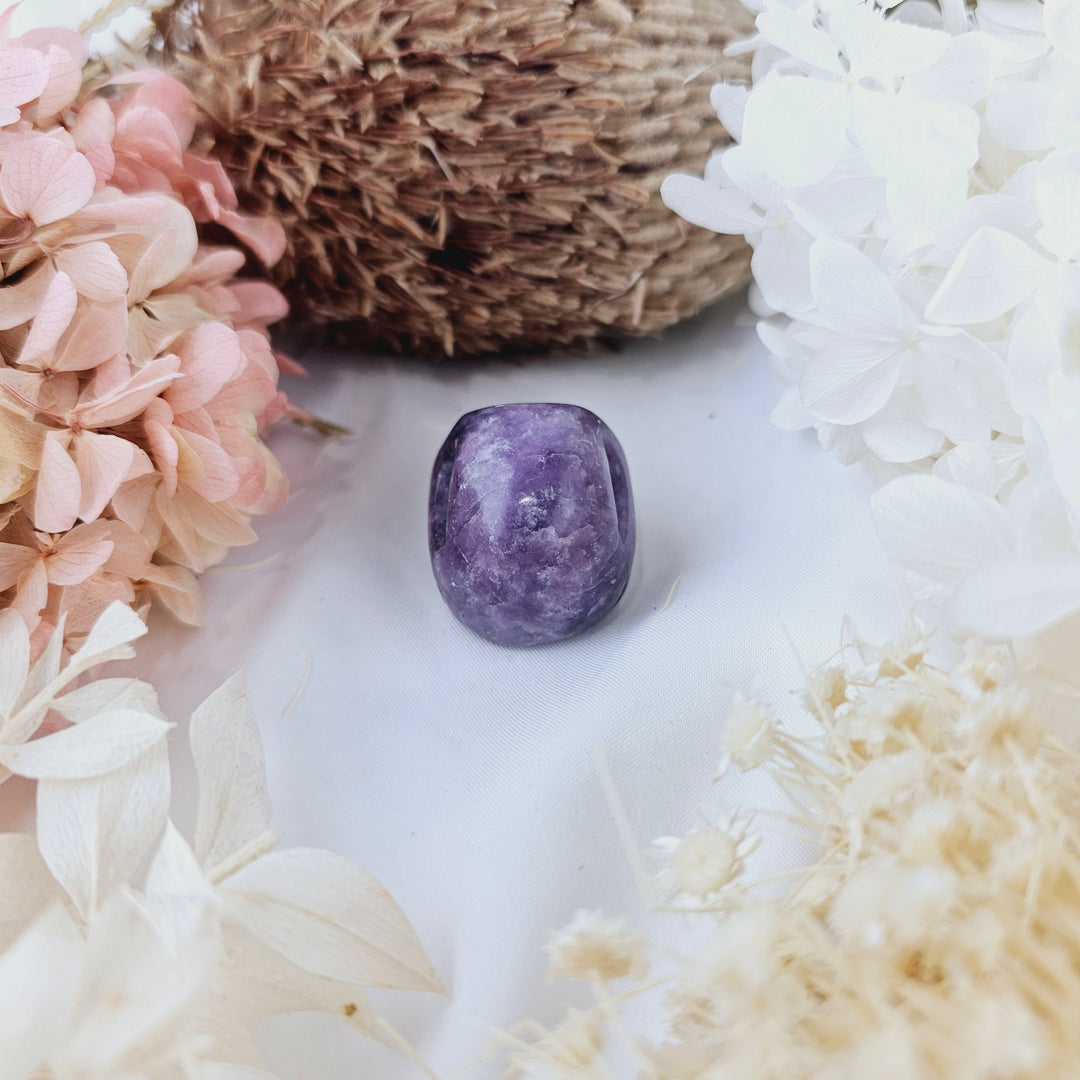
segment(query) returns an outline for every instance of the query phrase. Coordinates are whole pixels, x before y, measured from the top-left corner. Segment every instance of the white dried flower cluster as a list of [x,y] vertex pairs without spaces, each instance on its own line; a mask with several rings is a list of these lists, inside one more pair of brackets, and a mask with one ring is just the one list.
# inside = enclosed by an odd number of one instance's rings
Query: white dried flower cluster
[[640,936],[630,928],[626,921],[609,918],[599,912],[582,909],[577,912],[572,921],[548,943],[549,975],[602,983],[632,977],[640,977],[647,969],[643,942]]
[[[266,1016],[298,1010],[336,1011],[373,1038],[393,1038],[392,1030],[375,1016],[363,993],[366,986],[440,990],[440,983],[404,915],[374,878],[344,858],[316,849],[277,850],[271,834],[261,746],[241,676],[232,678],[191,716],[190,742],[200,784],[195,841],[189,845],[169,819],[170,773],[166,723],[151,685],[132,678],[104,678],[71,688],[76,678],[99,664],[132,656],[131,642],[146,632],[143,622],[119,601],[105,610],[67,666],[61,668],[63,626],[32,667],[26,625],[16,611],[0,612],[0,762],[5,772],[37,781],[35,834],[0,833],[0,1079],[23,1080],[272,1080],[254,1042],[251,1025]],[[43,724],[47,735],[29,739]]]
[[516,1053],[517,1075],[555,1080],[621,1074],[611,1065],[629,1043],[643,1060],[640,1074],[652,1080],[866,1080],[1067,1080],[1080,1071],[1080,1032],[1075,1021],[1080,985],[1080,755],[1047,735],[1037,708],[998,654],[971,650],[953,675],[932,668],[907,641],[877,655],[911,657],[908,669],[884,673],[879,659],[854,671],[812,678],[804,699],[818,730],[807,740],[778,735],[775,755],[760,765],[793,808],[775,832],[777,843],[799,834],[817,847],[817,862],[793,874],[790,891],[777,900],[762,892],[763,881],[730,891],[727,907],[686,915],[704,935],[670,975],[636,987],[637,994],[656,994],[665,1016],[662,1039],[634,1030],[624,1005],[636,989],[598,1000],[589,1042],[559,1052],[561,1034],[582,1030],[583,1018],[549,1031],[533,1030],[532,1051]]
[[892,558],[908,576],[916,600],[949,605],[948,621],[1001,639],[1036,634],[1080,612],[1080,368],[1076,363],[1076,328],[1080,302],[1080,22],[1075,0],[903,0],[747,0],[757,13],[752,89],[721,84],[714,92],[715,107],[736,141],[709,161],[704,178],[670,176],[662,189],[667,203],[688,220],[719,232],[744,234],[754,249],[752,303],[762,316],[758,330],[787,386],[773,419],[784,429],[815,428],[821,443],[843,462],[867,461],[888,484],[875,497],[876,523]]

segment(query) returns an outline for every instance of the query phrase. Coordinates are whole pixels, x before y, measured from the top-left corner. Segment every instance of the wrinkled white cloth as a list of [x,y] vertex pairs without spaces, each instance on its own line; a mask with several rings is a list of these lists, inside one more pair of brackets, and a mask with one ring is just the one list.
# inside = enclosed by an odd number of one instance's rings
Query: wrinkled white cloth
[[[622,353],[524,362],[446,363],[324,355],[304,357],[312,376],[287,387],[299,403],[355,432],[327,443],[302,430],[282,428],[272,442],[293,476],[294,494],[284,510],[257,523],[261,540],[204,577],[208,626],[197,633],[155,618],[136,667],[158,685],[169,717],[178,721],[233,670],[246,664],[265,745],[276,829],[286,843],[329,847],[363,864],[387,886],[414,923],[452,997],[380,993],[374,998],[441,1077],[482,1075],[466,1063],[502,1029],[527,1016],[554,1021],[568,987],[545,983],[542,943],[581,906],[634,914],[640,896],[598,780],[593,748],[602,746],[638,842],[694,826],[699,806],[767,799],[748,778],[713,787],[720,727],[732,686],[754,688],[784,716],[798,713],[790,692],[801,685],[798,658],[817,663],[837,649],[845,614],[868,639],[884,639],[899,629],[900,616],[884,557],[870,524],[867,477],[836,465],[811,438],[779,432],[767,420],[779,391],[763,348],[734,300],[657,340],[629,344]],[[629,459],[638,523],[638,551],[627,593],[611,617],[579,638],[529,650],[505,650],[471,635],[447,611],[432,579],[426,541],[428,476],[438,447],[460,413],[508,401],[565,401],[589,407],[613,427]],[[417,1070],[398,1053],[372,1045],[335,1018],[303,1016],[275,1022],[263,1033],[269,1061],[286,1080],[415,1077]],[[180,761],[176,816],[187,826],[193,805],[190,770]]]

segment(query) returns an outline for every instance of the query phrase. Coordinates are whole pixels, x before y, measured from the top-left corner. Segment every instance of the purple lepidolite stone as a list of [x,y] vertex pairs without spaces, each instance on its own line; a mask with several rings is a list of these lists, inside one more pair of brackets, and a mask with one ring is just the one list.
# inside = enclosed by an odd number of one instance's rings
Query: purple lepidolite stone
[[592,412],[574,405],[536,403],[494,406],[470,412],[459,419],[435,458],[429,505],[429,541],[434,574],[443,598],[460,621],[482,636],[502,645],[527,645],[561,640],[593,625],[614,607],[627,585],[635,544],[634,510],[625,455],[613,432]]

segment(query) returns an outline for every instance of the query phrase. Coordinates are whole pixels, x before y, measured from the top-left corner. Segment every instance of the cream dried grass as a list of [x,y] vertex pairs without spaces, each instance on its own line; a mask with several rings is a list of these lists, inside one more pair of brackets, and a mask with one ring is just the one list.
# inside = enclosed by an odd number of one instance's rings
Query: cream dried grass
[[[952,674],[934,670],[908,641],[856,674],[835,667],[813,677],[805,699],[818,731],[810,740],[797,739],[769,721],[772,752],[760,766],[787,796],[791,809],[776,831],[804,837],[819,850],[815,865],[795,872],[785,898],[771,900],[757,883],[742,879],[701,905],[694,919],[706,942],[678,967],[664,993],[665,1039],[646,1047],[650,1080],[1062,1080],[1080,1075],[1080,753],[1048,736],[1027,689],[1013,681],[1006,653],[973,650]],[[553,1052],[583,1021],[573,1014],[565,1027],[536,1031],[533,1045],[513,1050],[512,1076],[549,1079],[611,1076],[605,1043],[623,1042],[620,1024],[591,1040],[588,1055]],[[742,753],[747,725],[723,749],[733,763],[759,767]],[[605,989],[591,1018],[603,1030],[612,1000]],[[614,984],[622,1001],[650,988],[625,980]]]
[[659,200],[660,182],[671,170],[695,170],[725,135],[709,102],[710,87],[721,78],[749,77],[746,60],[722,58],[723,47],[752,29],[751,17],[737,0],[395,0],[377,3],[343,0],[183,0],[155,15],[161,58],[193,88],[207,118],[199,148],[224,161],[247,209],[279,216],[287,229],[290,247],[275,272],[297,313],[309,322],[330,325],[336,338],[440,355],[555,347],[589,339],[653,333],[746,283],[750,253],[740,239],[712,235],[679,221]]

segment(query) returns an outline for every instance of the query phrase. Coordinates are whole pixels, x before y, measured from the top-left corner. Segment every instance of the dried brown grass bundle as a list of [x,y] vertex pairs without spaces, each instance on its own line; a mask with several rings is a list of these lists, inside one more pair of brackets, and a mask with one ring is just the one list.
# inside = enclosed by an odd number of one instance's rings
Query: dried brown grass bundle
[[[549,1030],[530,1023],[514,1037],[512,1076],[541,1080],[599,1080],[625,1074],[628,1056],[650,1080],[1060,1080],[1080,1075],[1080,753],[1047,733],[1035,698],[1013,677],[1006,651],[971,649],[954,672],[936,671],[910,641],[854,671],[833,667],[812,678],[805,700],[817,732],[805,739],[784,730],[762,705],[740,700],[724,733],[722,766],[764,770],[788,800],[789,812],[754,817],[761,834],[802,837],[819,852],[814,865],[790,872],[791,891],[777,900],[744,867],[746,824],[727,819],[653,848],[666,862],[656,881],[661,907],[686,913],[699,932],[693,952],[669,975],[654,971],[651,983],[641,981],[645,947],[625,923],[581,912],[551,945],[552,973],[593,983],[599,1005]],[[665,1034],[660,1042],[636,1038],[623,1007],[628,999],[651,990],[664,996]]]
[[709,102],[710,86],[722,77],[749,73],[745,59],[723,59],[722,48],[753,25],[737,0],[179,0],[156,15],[157,45],[166,64],[192,87],[206,117],[198,149],[224,161],[246,210],[275,215],[285,224],[290,244],[275,277],[303,319],[333,326],[336,337],[355,343],[381,342],[403,350],[452,354],[557,346],[592,338],[651,334],[747,281],[749,252],[740,239],[711,235],[679,221],[659,200],[660,181],[673,170],[697,171],[724,134]]

